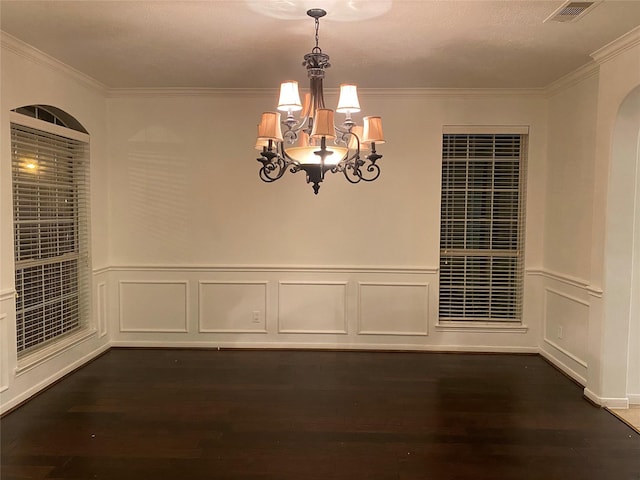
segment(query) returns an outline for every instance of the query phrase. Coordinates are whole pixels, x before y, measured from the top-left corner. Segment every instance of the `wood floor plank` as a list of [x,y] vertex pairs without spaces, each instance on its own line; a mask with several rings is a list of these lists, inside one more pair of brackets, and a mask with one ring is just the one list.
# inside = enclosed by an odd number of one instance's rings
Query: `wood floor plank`
[[538,356],[408,353],[299,351],[242,351],[113,349],[1,419],[1,479],[31,478],[67,480],[90,479],[308,479],[587,480],[640,480],[640,435],[615,417],[583,400],[581,389]]

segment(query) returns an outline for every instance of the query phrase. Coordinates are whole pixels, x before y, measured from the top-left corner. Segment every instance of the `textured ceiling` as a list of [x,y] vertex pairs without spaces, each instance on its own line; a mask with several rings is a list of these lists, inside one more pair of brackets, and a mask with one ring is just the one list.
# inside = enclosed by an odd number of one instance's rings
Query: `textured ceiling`
[[[603,1],[577,21],[569,23],[544,22],[564,1],[493,1],[489,0],[459,1],[355,0],[347,1],[267,0],[149,1],[58,1],[1,0],[0,5],[0,22],[2,30],[73,67],[109,87],[118,88],[173,87],[198,88],[275,88],[283,78],[306,81],[301,59],[314,45],[314,23],[304,13],[310,5],[326,6],[329,13],[320,23],[320,47],[331,56],[332,67],[328,70],[325,84],[332,88],[343,82],[353,82],[367,88],[528,88],[543,87],[590,61],[589,54],[640,24],[640,0]],[[280,19],[273,16],[292,17],[297,19]]]

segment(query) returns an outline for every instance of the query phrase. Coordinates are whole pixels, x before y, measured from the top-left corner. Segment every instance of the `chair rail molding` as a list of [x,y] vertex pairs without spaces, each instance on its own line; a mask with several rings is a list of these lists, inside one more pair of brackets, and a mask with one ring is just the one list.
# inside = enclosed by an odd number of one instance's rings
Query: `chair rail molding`
[[390,273],[423,275],[428,274],[435,274],[439,273],[439,267],[417,266],[385,266],[339,265],[326,266],[322,265],[133,265],[129,266],[121,265],[105,268],[110,272],[211,272],[230,273],[257,272],[310,273]]
[[525,270],[526,275],[542,277],[546,279],[552,280],[587,291],[590,287],[590,282],[581,278],[547,269],[538,268],[536,269],[531,268]]

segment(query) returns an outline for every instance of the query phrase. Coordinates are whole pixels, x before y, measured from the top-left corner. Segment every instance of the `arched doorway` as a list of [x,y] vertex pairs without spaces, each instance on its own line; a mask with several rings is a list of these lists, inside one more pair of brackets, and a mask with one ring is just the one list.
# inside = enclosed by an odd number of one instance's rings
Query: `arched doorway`
[[636,86],[624,99],[619,108],[613,132],[609,183],[607,197],[607,210],[605,256],[605,278],[606,292],[604,310],[605,334],[616,341],[606,341],[607,345],[618,344],[617,351],[605,351],[605,359],[619,368],[606,368],[607,375],[602,379],[606,389],[614,385],[626,385],[626,396],[631,403],[640,403],[640,86]]

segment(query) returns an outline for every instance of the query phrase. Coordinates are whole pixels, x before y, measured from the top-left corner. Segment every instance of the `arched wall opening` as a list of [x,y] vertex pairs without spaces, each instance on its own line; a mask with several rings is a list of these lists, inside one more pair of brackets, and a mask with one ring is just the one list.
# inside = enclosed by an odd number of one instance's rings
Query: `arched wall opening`
[[630,403],[640,403],[640,159],[640,86],[636,86],[624,99],[619,108],[613,133],[612,152],[607,200],[607,210],[605,256],[605,283],[606,287],[604,319],[605,325],[606,345],[619,345],[618,349],[605,349],[603,361],[607,374],[603,378],[604,391],[620,390],[621,385],[627,385],[621,394],[629,399]]

